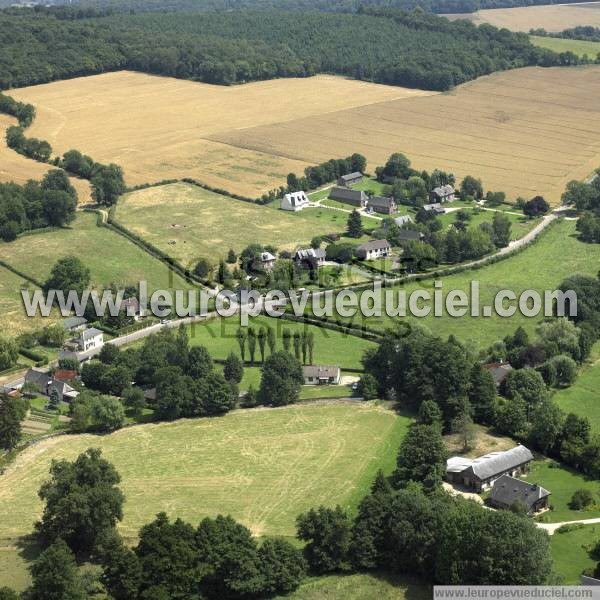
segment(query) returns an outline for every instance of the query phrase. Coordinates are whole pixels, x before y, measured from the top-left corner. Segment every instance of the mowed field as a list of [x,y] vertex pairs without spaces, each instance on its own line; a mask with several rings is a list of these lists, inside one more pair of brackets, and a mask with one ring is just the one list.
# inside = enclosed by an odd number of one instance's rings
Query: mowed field
[[518,196],[531,197],[541,193],[556,205],[568,180],[588,177],[600,162],[600,141],[596,133],[600,120],[600,106],[597,101],[600,90],[600,67],[561,69],[528,68],[494,74],[463,85],[452,92],[433,96],[386,101],[331,113],[326,115],[243,129],[234,129],[211,136],[214,140],[242,148],[314,163],[355,151],[363,153],[371,166],[384,163],[391,152],[404,152],[418,169],[440,168],[454,172],[459,179],[468,173],[481,178],[486,189],[504,190],[512,201]]
[[542,28],[551,32],[557,32],[578,26],[600,26],[600,2],[591,2],[587,3],[563,5],[546,5],[510,8],[481,10],[475,13],[442,15],[452,20],[467,19],[477,24],[487,23],[500,28],[506,28],[513,31],[528,32],[532,29]]
[[[51,167],[20,155],[6,146],[5,137],[6,129],[10,126],[17,124],[16,120],[4,114],[0,114],[0,183],[14,182],[20,184],[25,184],[29,179],[41,180]],[[91,191],[89,183],[85,180],[71,177],[71,183],[77,190],[80,203],[86,203],[91,201]]]
[[[273,206],[263,206],[233,199],[189,184],[178,183],[141,190],[125,195],[118,205],[116,218],[119,222],[176,259],[187,265],[193,265],[199,257],[204,256],[216,262],[225,257],[231,247],[238,253],[251,243],[276,246],[281,249],[293,250],[299,245],[308,243],[314,236],[330,233],[341,233],[345,232],[348,213],[322,208],[309,208],[297,213],[282,211]],[[375,227],[380,223],[374,219],[364,218],[364,225]]]
[[529,36],[534,45],[560,53],[569,51],[581,57],[587,55],[589,59],[594,59],[600,52],[600,42],[587,41],[548,37],[536,36]]
[[[500,290],[511,290],[518,294],[526,290],[536,290],[543,295],[544,290],[554,290],[566,277],[575,273],[596,274],[600,256],[600,245],[582,243],[576,238],[575,221],[560,221],[552,226],[532,245],[514,256],[487,266],[442,278],[442,288],[445,294],[452,290],[463,290],[469,297],[472,281],[479,281],[481,306],[493,305],[493,299]],[[502,318],[497,315],[475,318],[468,316],[457,318],[451,317],[444,311],[442,316],[435,317],[432,310],[429,316],[413,320],[444,338],[452,334],[475,350],[482,349],[512,333],[518,326],[522,326],[533,336],[537,324],[543,319],[543,314],[536,318],[528,318],[517,312],[512,318]],[[396,287],[383,290],[382,294],[388,291],[397,295],[398,291],[404,289],[408,297],[414,290],[427,290],[433,299],[434,289],[434,278],[423,281],[407,284],[402,288]],[[383,329],[393,327],[406,318],[385,316],[380,318],[372,317],[364,320],[369,326]],[[353,322],[360,324],[362,317],[356,317]]]
[[88,447],[100,447],[105,457],[114,464],[122,477],[121,487],[126,497],[121,533],[130,539],[135,538],[140,527],[161,511],[196,524],[204,517],[230,514],[250,528],[255,535],[295,536],[295,519],[298,514],[321,504],[353,509],[371,484],[378,468],[393,470],[396,453],[409,421],[372,402],[338,402],[327,404],[298,405],[279,409],[240,410],[219,418],[190,420],[128,428],[107,436],[66,436],[45,441],[23,452],[0,479],[0,513],[11,517],[0,522],[0,539],[6,542],[30,533],[43,508],[36,493],[45,479],[52,459],[74,458]]
[[283,184],[289,172],[303,172],[305,161],[253,150],[246,150],[216,141],[210,137],[222,131],[284,122],[302,117],[318,116],[334,111],[383,101],[432,94],[427,92],[361,82],[325,75],[302,79],[281,79],[231,87],[218,86],[130,72],[118,72],[13,90],[9,93],[14,98],[35,104],[37,111],[36,120],[29,131],[30,135],[48,140],[59,153],[75,147],[101,162],[115,162],[124,168],[128,185],[132,185],[190,176],[216,187],[254,197]]

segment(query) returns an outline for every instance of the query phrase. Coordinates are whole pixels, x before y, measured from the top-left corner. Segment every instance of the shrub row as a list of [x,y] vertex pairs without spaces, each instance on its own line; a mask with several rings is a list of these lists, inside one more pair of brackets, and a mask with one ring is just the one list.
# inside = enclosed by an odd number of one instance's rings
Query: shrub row
[[253,198],[233,193],[223,189],[210,186],[209,185],[194,179],[190,178],[183,178],[181,181],[207,190],[215,193],[233,198],[238,200],[255,204],[266,204],[266,202],[261,199]]

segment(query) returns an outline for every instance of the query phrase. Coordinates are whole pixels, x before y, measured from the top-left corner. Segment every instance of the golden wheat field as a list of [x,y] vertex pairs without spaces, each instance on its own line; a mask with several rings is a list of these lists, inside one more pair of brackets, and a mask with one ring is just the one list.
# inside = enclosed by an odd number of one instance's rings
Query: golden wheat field
[[233,130],[213,136],[215,140],[244,148],[313,163],[354,151],[365,153],[371,166],[382,164],[392,151],[404,152],[418,169],[440,168],[452,171],[459,177],[469,174],[482,178],[485,188],[506,191],[510,199],[542,194],[556,204],[568,180],[585,178],[600,165],[600,138],[597,133],[600,122],[600,66],[579,68],[528,68],[494,74],[463,85],[449,93],[425,97],[387,101],[310,118],[240,130]]
[[[50,168],[49,166],[26,158],[18,154],[6,146],[5,141],[5,133],[7,128],[16,124],[16,120],[0,113],[0,183],[11,182],[22,184],[31,179],[40,180]],[[84,203],[91,200],[91,193],[89,184],[87,181],[75,178],[71,178],[71,182],[77,190],[80,202]]]
[[116,72],[14,90],[9,93],[16,99],[33,103],[37,110],[37,116],[29,134],[49,141],[59,153],[75,147],[101,162],[115,162],[124,168],[128,185],[133,185],[175,178],[192,177],[211,185],[254,197],[282,184],[290,171],[303,172],[306,162],[253,150],[245,150],[209,138],[219,132],[284,122],[298,118],[310,118],[335,111],[383,101],[431,94],[421,91],[373,84],[324,75],[303,79],[273,80],[232,87],[225,87],[129,72]]
[[552,32],[557,32],[574,27],[587,25],[600,27],[600,2],[591,2],[573,5],[546,5],[500,9],[489,9],[467,14],[453,14],[443,15],[451,20],[462,19],[467,19],[477,24],[487,23],[500,28],[505,28],[515,31],[528,32],[532,29],[542,28]]

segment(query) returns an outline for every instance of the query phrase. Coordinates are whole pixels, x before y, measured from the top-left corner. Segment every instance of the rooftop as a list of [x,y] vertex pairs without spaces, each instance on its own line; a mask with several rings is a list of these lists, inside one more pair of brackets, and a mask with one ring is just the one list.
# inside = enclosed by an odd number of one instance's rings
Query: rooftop
[[386,240],[374,240],[365,243],[359,246],[358,246],[357,250],[362,250],[367,252],[369,251],[387,249],[391,248],[390,243]]
[[491,499],[495,501],[509,506],[518,501],[522,502],[531,508],[538,501],[550,495],[549,491],[542,487],[507,475],[503,475],[494,483],[491,493]]

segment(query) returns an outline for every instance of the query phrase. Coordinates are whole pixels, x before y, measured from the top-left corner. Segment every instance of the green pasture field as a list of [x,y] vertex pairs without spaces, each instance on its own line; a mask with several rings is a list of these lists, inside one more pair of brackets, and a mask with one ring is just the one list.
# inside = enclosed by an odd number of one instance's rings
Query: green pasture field
[[[362,369],[361,360],[365,351],[375,346],[374,342],[332,330],[290,321],[286,319],[278,319],[265,316],[250,319],[250,325],[254,327],[257,332],[261,326],[269,326],[274,329],[277,341],[276,350],[283,350],[282,334],[285,329],[289,329],[292,333],[305,331],[314,333],[314,362],[321,365],[338,366],[348,369]],[[212,356],[217,359],[225,359],[232,351],[239,356],[240,351],[236,333],[240,326],[239,318],[233,317],[229,319],[212,319],[205,322],[195,323],[188,327],[188,333],[191,345],[205,345]],[[260,364],[260,351],[257,343],[256,360]],[[246,360],[250,359],[246,345]]]
[[297,213],[281,211],[277,202],[268,207],[233,199],[192,185],[178,183],[138,191],[125,195],[119,203],[116,218],[123,225],[185,265],[193,265],[199,257],[205,257],[216,263],[227,255],[230,248],[239,253],[249,244],[256,243],[292,250],[298,246],[308,244],[313,237],[319,235],[345,232],[348,214],[323,208],[309,208]]
[[[596,274],[600,258],[600,245],[582,243],[576,238],[574,221],[560,221],[552,226],[529,247],[514,256],[480,268],[442,278],[444,292],[463,289],[468,295],[472,280],[479,280],[481,305],[490,305],[496,293],[502,290],[513,290],[516,294],[529,289],[540,291],[555,289],[564,278],[575,273]],[[522,326],[533,335],[536,326],[544,317],[528,318],[517,313],[511,318],[502,318],[498,316],[473,318],[469,316],[458,318],[449,317],[444,310],[442,317],[429,316],[413,320],[429,328],[444,339],[452,333],[475,350],[481,349],[513,332],[518,326]],[[428,290],[433,298],[434,279],[392,287],[382,291],[393,291],[397,299],[398,290],[405,290],[407,295],[418,289]],[[404,317],[378,317],[364,319],[365,324],[382,330],[397,325]],[[352,319],[355,324],[361,324],[363,317],[357,316]]]
[[[536,483],[551,492],[550,501],[553,510],[542,514],[540,520],[550,523],[596,518],[600,516],[600,482],[588,479],[580,473],[550,460],[533,461],[530,472],[524,478],[527,482]],[[573,492],[578,489],[589,489],[594,495],[597,503],[595,507],[583,511],[573,510],[568,507]]]
[[590,59],[594,59],[600,52],[600,42],[566,39],[541,36],[530,36],[530,40],[534,45],[551,50],[555,52],[560,53],[569,51],[581,57],[586,54]]
[[147,280],[149,290],[162,289],[188,289],[189,285],[181,278],[173,274],[165,265],[125,238],[107,228],[97,226],[97,215],[92,213],[78,213],[76,219],[69,228],[24,236],[11,243],[0,243],[0,259],[41,282],[47,278],[53,266],[58,259],[70,255],[76,255],[91,271],[92,286],[103,287],[113,284],[120,285],[136,285],[141,280]]
[[571,412],[587,418],[590,422],[593,433],[600,433],[600,344],[596,344],[588,363],[583,367],[574,384],[568,388],[558,391],[554,396],[555,402],[566,412]]
[[339,504],[352,512],[369,488],[378,469],[382,468],[389,473],[393,469],[398,448],[409,422],[376,402],[334,402],[327,404],[306,404],[277,409],[238,410],[221,417],[143,425],[127,428],[108,436],[63,436],[45,441],[23,452],[0,479],[0,512],[11,517],[0,522],[0,540],[13,542],[30,533],[42,507],[36,493],[45,479],[52,459],[73,459],[88,447],[100,447],[105,457],[115,465],[122,478],[121,487],[125,495],[124,519],[118,528],[126,538],[133,539],[142,525],[150,521],[161,510],[195,524],[205,516],[230,514],[250,528],[255,535],[295,535],[295,516],[315,506]]
[[600,540],[600,525],[588,525],[581,528],[562,533],[556,532],[551,536],[551,552],[554,563],[554,572],[562,579],[562,583],[566,585],[580,585],[580,577],[583,571],[595,567],[596,563],[588,556],[588,550]]
[[391,577],[386,574],[368,574],[331,575],[315,578],[309,578],[295,593],[276,599],[281,600],[371,600],[375,598],[379,600],[430,600],[432,592],[429,586],[412,581],[404,577]]

